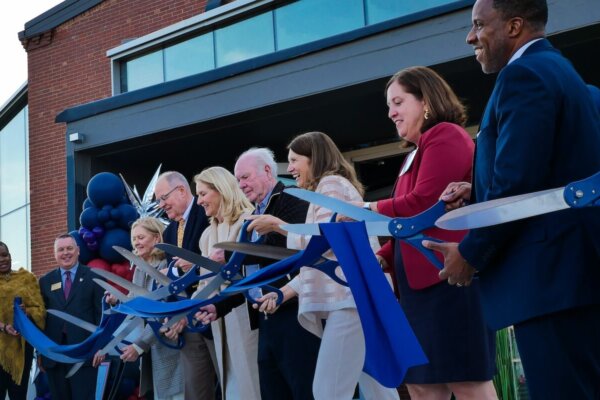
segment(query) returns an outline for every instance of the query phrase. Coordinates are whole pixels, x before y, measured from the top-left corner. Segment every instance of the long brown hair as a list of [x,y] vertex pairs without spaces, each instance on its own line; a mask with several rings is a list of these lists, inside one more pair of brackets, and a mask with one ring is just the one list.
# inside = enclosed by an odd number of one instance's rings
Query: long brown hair
[[429,113],[428,118],[424,120],[421,130],[421,134],[440,122],[448,122],[457,124],[464,127],[467,120],[466,108],[460,101],[452,89],[442,77],[430,68],[420,66],[416,66],[401,70],[392,76],[386,85],[386,95],[391,84],[395,82],[402,86],[404,91],[413,95],[418,100],[424,102]]
[[311,190],[315,190],[320,180],[324,177],[330,175],[339,175],[349,180],[362,196],[364,193],[363,185],[359,182],[354,168],[344,157],[331,138],[322,132],[314,131],[302,134],[297,136],[288,144],[287,149],[310,159],[311,178],[307,185],[307,189]]

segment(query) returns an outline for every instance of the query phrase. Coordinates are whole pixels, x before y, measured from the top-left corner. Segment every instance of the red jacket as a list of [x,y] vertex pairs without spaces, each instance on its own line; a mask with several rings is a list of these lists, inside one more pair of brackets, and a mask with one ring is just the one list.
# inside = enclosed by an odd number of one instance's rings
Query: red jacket
[[[455,124],[443,122],[436,125],[423,133],[417,145],[418,149],[413,160],[412,164],[404,175],[398,177],[395,186],[393,198],[377,201],[378,212],[391,217],[408,217],[413,216],[427,209],[436,203],[444,190],[450,182],[471,181],[474,144],[466,131],[461,127]],[[441,282],[438,276],[439,270],[428,262],[426,258],[418,251],[405,243],[401,243],[402,258],[409,286],[413,289],[422,289]],[[422,232],[426,235],[446,241],[459,242],[467,231],[447,231],[436,228],[432,228]],[[390,266],[394,264],[394,240],[389,240],[377,254],[384,258]],[[443,257],[437,253],[438,258],[443,262]]]

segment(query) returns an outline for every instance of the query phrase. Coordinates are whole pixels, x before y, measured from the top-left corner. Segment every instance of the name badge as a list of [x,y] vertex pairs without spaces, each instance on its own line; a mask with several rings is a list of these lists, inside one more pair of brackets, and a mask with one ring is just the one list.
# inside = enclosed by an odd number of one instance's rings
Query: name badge
[[53,291],[61,289],[62,285],[62,283],[60,282],[56,283],[55,283],[51,285],[51,291]]

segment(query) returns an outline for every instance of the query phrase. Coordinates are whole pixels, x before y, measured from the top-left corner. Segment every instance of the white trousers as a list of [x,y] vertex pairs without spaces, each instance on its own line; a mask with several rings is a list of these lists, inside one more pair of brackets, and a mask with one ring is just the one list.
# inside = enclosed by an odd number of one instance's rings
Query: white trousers
[[358,315],[357,310],[353,308],[349,308],[329,312],[323,333],[313,384],[313,393],[316,400],[352,400],[357,381],[366,400],[399,400],[397,390],[386,388],[362,371],[366,353],[364,336]]

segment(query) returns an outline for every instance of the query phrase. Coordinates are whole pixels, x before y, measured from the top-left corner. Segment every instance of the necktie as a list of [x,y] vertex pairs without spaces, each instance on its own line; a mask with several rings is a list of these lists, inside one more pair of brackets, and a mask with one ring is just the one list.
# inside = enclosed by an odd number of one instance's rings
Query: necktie
[[185,223],[185,218],[184,220],[183,218],[178,221],[177,238],[177,246],[182,248],[184,235]]
[[71,271],[65,271],[65,275],[66,275],[65,279],[64,292],[65,299],[67,299],[69,296],[72,285],[71,275]]

